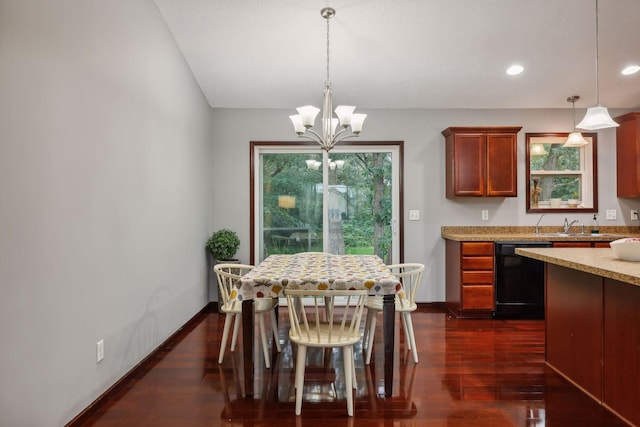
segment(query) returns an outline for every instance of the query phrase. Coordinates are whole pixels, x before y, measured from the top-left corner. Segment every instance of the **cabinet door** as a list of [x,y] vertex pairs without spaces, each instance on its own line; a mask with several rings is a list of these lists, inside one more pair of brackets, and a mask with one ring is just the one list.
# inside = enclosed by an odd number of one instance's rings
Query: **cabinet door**
[[454,156],[453,160],[454,164],[454,194],[457,196],[483,196],[485,192],[485,138],[483,134],[456,134],[454,137]]
[[620,125],[616,130],[616,150],[617,162],[616,166],[617,174],[617,197],[640,197],[640,113],[628,113],[615,119]]
[[486,137],[486,148],[487,152],[486,173],[487,177],[486,192],[486,196],[507,197],[517,196],[517,161],[516,138],[516,134],[495,134],[489,133]]

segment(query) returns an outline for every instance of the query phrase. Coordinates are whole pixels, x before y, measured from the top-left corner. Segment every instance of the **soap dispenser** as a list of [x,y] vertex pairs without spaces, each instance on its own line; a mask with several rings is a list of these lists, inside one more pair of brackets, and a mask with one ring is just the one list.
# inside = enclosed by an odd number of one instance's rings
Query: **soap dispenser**
[[593,220],[591,231],[592,234],[598,234],[599,232],[599,227],[596,213],[595,215],[594,213]]

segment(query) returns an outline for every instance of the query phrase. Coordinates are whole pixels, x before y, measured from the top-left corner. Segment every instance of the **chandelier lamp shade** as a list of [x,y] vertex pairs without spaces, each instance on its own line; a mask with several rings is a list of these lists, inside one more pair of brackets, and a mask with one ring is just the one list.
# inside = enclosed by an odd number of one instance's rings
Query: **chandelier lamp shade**
[[595,27],[596,39],[596,59],[595,63],[596,67],[596,106],[588,108],[587,112],[584,118],[576,127],[580,129],[591,130],[595,130],[615,127],[619,126],[610,116],[606,107],[600,105],[599,96],[599,80],[598,61],[599,39],[598,16],[598,0],[595,0],[595,7],[596,23]]
[[366,114],[354,114],[355,106],[340,105],[335,108],[335,118],[333,115],[331,82],[329,70],[330,46],[330,20],[335,14],[335,9],[328,7],[321,9],[321,15],[326,21],[327,29],[326,78],[323,98],[322,121],[322,128],[318,133],[313,129],[317,115],[321,110],[316,107],[309,105],[297,108],[298,114],[289,116],[293,124],[295,132],[299,137],[315,141],[327,152],[333,148],[335,144],[345,139],[359,136],[362,129]]
[[584,139],[584,138],[580,132],[576,130],[575,117],[575,102],[581,98],[577,95],[574,95],[567,98],[567,101],[572,103],[573,125],[573,131],[569,135],[567,140],[563,146],[566,147],[579,147],[587,145],[588,141]]

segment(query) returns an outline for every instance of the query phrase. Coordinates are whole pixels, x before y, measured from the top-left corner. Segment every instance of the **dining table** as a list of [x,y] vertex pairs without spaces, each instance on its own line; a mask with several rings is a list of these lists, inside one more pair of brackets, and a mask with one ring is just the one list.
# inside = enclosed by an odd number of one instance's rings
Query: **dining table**
[[269,256],[253,269],[237,281],[230,297],[242,303],[243,349],[245,396],[253,397],[254,379],[254,320],[253,308],[255,298],[282,298],[286,289],[351,290],[367,289],[370,295],[380,295],[383,299],[384,382],[385,396],[391,398],[393,385],[395,310],[395,296],[403,290],[400,280],[390,270],[378,255],[339,255],[317,252],[307,252],[295,254],[275,254]]

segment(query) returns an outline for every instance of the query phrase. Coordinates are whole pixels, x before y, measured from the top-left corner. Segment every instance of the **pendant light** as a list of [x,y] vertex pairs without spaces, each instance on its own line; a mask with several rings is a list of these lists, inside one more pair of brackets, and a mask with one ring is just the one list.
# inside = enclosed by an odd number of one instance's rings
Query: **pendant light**
[[598,0],[595,0],[596,9],[596,63],[596,103],[597,105],[588,109],[586,114],[582,121],[577,126],[577,128],[588,130],[595,130],[615,127],[619,126],[610,116],[606,107],[600,105],[599,98],[599,83],[598,60],[599,37],[598,22]]
[[573,127],[573,132],[569,136],[567,140],[563,146],[566,147],[579,147],[587,145],[588,141],[584,139],[581,133],[576,130],[575,117],[575,102],[581,98],[577,95],[574,95],[567,98],[567,101],[572,103]]

